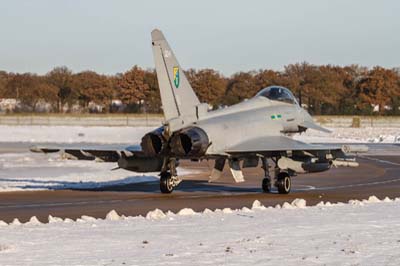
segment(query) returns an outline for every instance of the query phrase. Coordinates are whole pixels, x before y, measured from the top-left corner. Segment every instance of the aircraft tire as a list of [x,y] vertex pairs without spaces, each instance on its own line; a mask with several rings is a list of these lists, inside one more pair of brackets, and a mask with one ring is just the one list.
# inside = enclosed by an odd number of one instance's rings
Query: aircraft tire
[[169,194],[173,191],[174,187],[172,177],[170,173],[168,172],[164,172],[160,174],[160,191],[165,194]]
[[279,194],[286,194],[290,193],[291,187],[291,178],[288,173],[284,172],[280,172],[282,173],[279,173],[277,178],[276,185]]
[[271,180],[268,178],[263,178],[262,183],[262,189],[264,193],[270,193],[271,191]]

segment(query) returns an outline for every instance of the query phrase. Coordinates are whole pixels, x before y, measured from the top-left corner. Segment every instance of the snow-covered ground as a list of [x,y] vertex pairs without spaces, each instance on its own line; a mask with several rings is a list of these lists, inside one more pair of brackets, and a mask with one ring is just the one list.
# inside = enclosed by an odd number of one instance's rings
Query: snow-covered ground
[[[158,181],[158,173],[147,173],[145,174],[132,172],[121,169],[110,171],[117,166],[116,163],[108,163],[92,161],[86,161],[66,160],[61,158],[59,154],[53,154],[17,153],[5,153],[0,155],[0,192],[8,191],[31,190],[58,189],[76,189],[78,188],[83,189],[101,187],[120,184],[127,184],[152,181]],[[196,170],[179,168],[179,173],[183,175],[187,175],[195,172]]]
[[73,126],[10,126],[0,125],[0,142],[30,142],[34,143],[38,142],[75,143],[79,142],[94,143],[129,143],[134,144],[139,143],[144,134],[145,134],[155,128],[151,127],[113,127],[97,126],[93,127]]
[[331,128],[332,133],[326,133],[318,131],[312,130],[308,130],[307,132],[300,134],[296,134],[294,138],[302,141],[318,143],[329,142],[336,143],[334,142],[351,143],[400,143],[400,128],[391,128],[369,127],[363,128]]
[[[170,212],[165,214],[158,210],[148,213],[146,217],[122,217],[111,211],[105,220],[84,216],[76,221],[51,217],[43,224],[33,217],[30,222],[21,225],[17,219],[11,225],[0,221],[0,265],[211,265],[400,265],[400,197],[394,201],[387,199],[382,203],[372,196],[367,202],[351,201],[347,204],[323,204],[305,208],[305,202],[300,200],[273,208],[265,208],[256,201],[251,209],[232,210],[226,209],[213,211],[207,210],[200,214],[186,208],[175,214]],[[0,191],[72,188],[91,188],[100,186],[157,180],[157,172],[144,175],[121,170],[109,171],[115,167],[115,163],[100,163],[93,161],[74,161],[61,159],[58,154],[47,155],[19,152],[15,153],[0,153]],[[113,127],[88,127],[0,126],[0,142],[28,142],[33,144],[38,142],[63,143],[91,142],[96,143],[137,143],[143,135],[153,128]],[[310,131],[295,138],[309,142],[361,142],[398,143],[400,132],[394,128],[337,128],[330,134]],[[194,173],[192,169],[179,169],[182,174]]]
[[[78,142],[95,143],[127,143],[134,144],[139,143],[143,135],[153,129],[152,127],[93,127],[71,126],[8,126],[0,125],[0,142],[43,142],[74,143]],[[400,128],[384,128],[368,127],[366,128],[332,128],[332,133],[326,133],[310,130],[300,135],[295,135],[296,139],[312,142],[362,142],[385,143],[400,143]]]
[[226,209],[214,211],[206,210],[202,213],[195,213],[190,209],[183,209],[177,214],[152,211],[145,217],[122,217],[113,211],[108,214],[105,220],[84,216],[76,221],[49,217],[50,223],[41,224],[33,217],[30,222],[21,225],[17,220],[9,225],[0,221],[0,265],[126,265],[313,265],[400,265],[400,197],[394,201],[387,199],[382,203],[373,196],[367,202],[351,201],[347,204],[322,204],[312,207],[305,207],[305,200],[296,200],[291,204],[285,203],[282,208],[265,208],[256,201],[251,209],[234,210]]
[[[129,184],[141,182],[158,181],[158,173],[148,173],[144,174],[132,172],[121,169],[110,171],[118,165],[115,163],[105,163],[93,161],[80,161],[68,160],[61,158],[60,154],[42,154],[30,153],[27,148],[26,153],[0,153],[0,192],[10,191],[31,190],[60,189],[77,188],[81,189],[101,187],[120,184]],[[139,142],[142,136],[154,128],[144,127],[92,127],[70,126],[0,126],[0,152],[1,150],[1,143],[12,142],[28,142],[32,144],[45,142],[54,143],[77,143],[81,142],[90,143],[128,143],[135,144]],[[195,172],[195,170],[189,169],[179,169],[179,173],[183,175],[187,175]]]

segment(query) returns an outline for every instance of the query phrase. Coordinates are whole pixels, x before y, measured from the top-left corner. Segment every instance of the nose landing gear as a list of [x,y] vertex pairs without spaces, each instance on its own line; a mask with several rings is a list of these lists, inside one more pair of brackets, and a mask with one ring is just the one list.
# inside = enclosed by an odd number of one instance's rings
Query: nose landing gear
[[176,186],[180,185],[179,184],[182,180],[176,176],[172,176],[170,172],[162,172],[160,175],[160,191],[163,193],[168,194],[172,192]]
[[176,160],[172,158],[170,159],[165,159],[164,162],[162,169],[164,170],[160,173],[160,191],[165,194],[169,194],[173,191],[175,187],[179,185],[182,180],[177,175],[176,164]]

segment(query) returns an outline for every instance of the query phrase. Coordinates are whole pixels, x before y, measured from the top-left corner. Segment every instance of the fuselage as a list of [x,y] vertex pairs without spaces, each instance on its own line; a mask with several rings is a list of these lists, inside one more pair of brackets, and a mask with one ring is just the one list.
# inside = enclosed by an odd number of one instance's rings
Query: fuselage
[[215,154],[220,154],[229,147],[231,147],[246,139],[258,138],[264,136],[274,136],[282,134],[299,132],[301,130],[298,126],[303,119],[304,110],[297,104],[293,104],[271,100],[262,96],[258,96],[248,100],[226,108],[210,112],[203,118],[193,124],[193,126],[198,127],[206,132],[211,143],[206,153],[210,155]]
[[[141,146],[147,155],[164,155],[173,156],[176,158],[188,158],[195,159],[216,156],[225,156],[228,149],[242,142],[269,136],[279,136],[285,134],[290,134],[304,131],[303,122],[313,120],[306,111],[300,107],[292,93],[288,89],[278,86],[271,86],[262,90],[254,97],[237,104],[222,109],[211,111],[203,111],[197,112],[198,116],[189,123],[180,123],[179,119],[175,120],[176,124],[172,127],[170,121],[163,127],[149,133],[142,138]],[[175,131],[170,129],[175,127]]]

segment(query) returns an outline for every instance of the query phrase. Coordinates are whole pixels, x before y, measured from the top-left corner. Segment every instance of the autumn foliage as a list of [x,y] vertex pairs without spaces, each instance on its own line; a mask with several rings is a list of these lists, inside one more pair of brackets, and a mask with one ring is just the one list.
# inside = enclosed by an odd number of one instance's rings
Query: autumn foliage
[[[381,114],[396,115],[400,114],[400,73],[398,69],[387,69],[380,67],[369,69],[355,65],[342,67],[330,65],[318,66],[306,63],[287,65],[283,71],[263,70],[236,73],[227,78],[214,69],[189,70],[185,72],[200,101],[209,103],[212,108],[219,108],[226,105],[231,105],[254,96],[260,89],[272,85],[279,85],[287,87],[301,100],[303,106],[307,108],[312,114],[352,114],[369,115],[374,113]],[[0,71],[0,98],[13,98],[18,100],[20,107],[14,111],[29,112],[49,111],[54,112],[87,112],[100,111],[91,109],[91,104],[101,106],[100,112],[145,112],[158,113],[162,111],[156,74],[153,69],[147,70],[135,66],[128,71],[114,75],[102,75],[92,71],[85,71],[78,73],[74,73],[66,67],[57,67],[45,75],[38,75],[30,73],[17,74]],[[121,104],[115,106],[115,99]],[[48,106],[44,110],[37,107]]]

